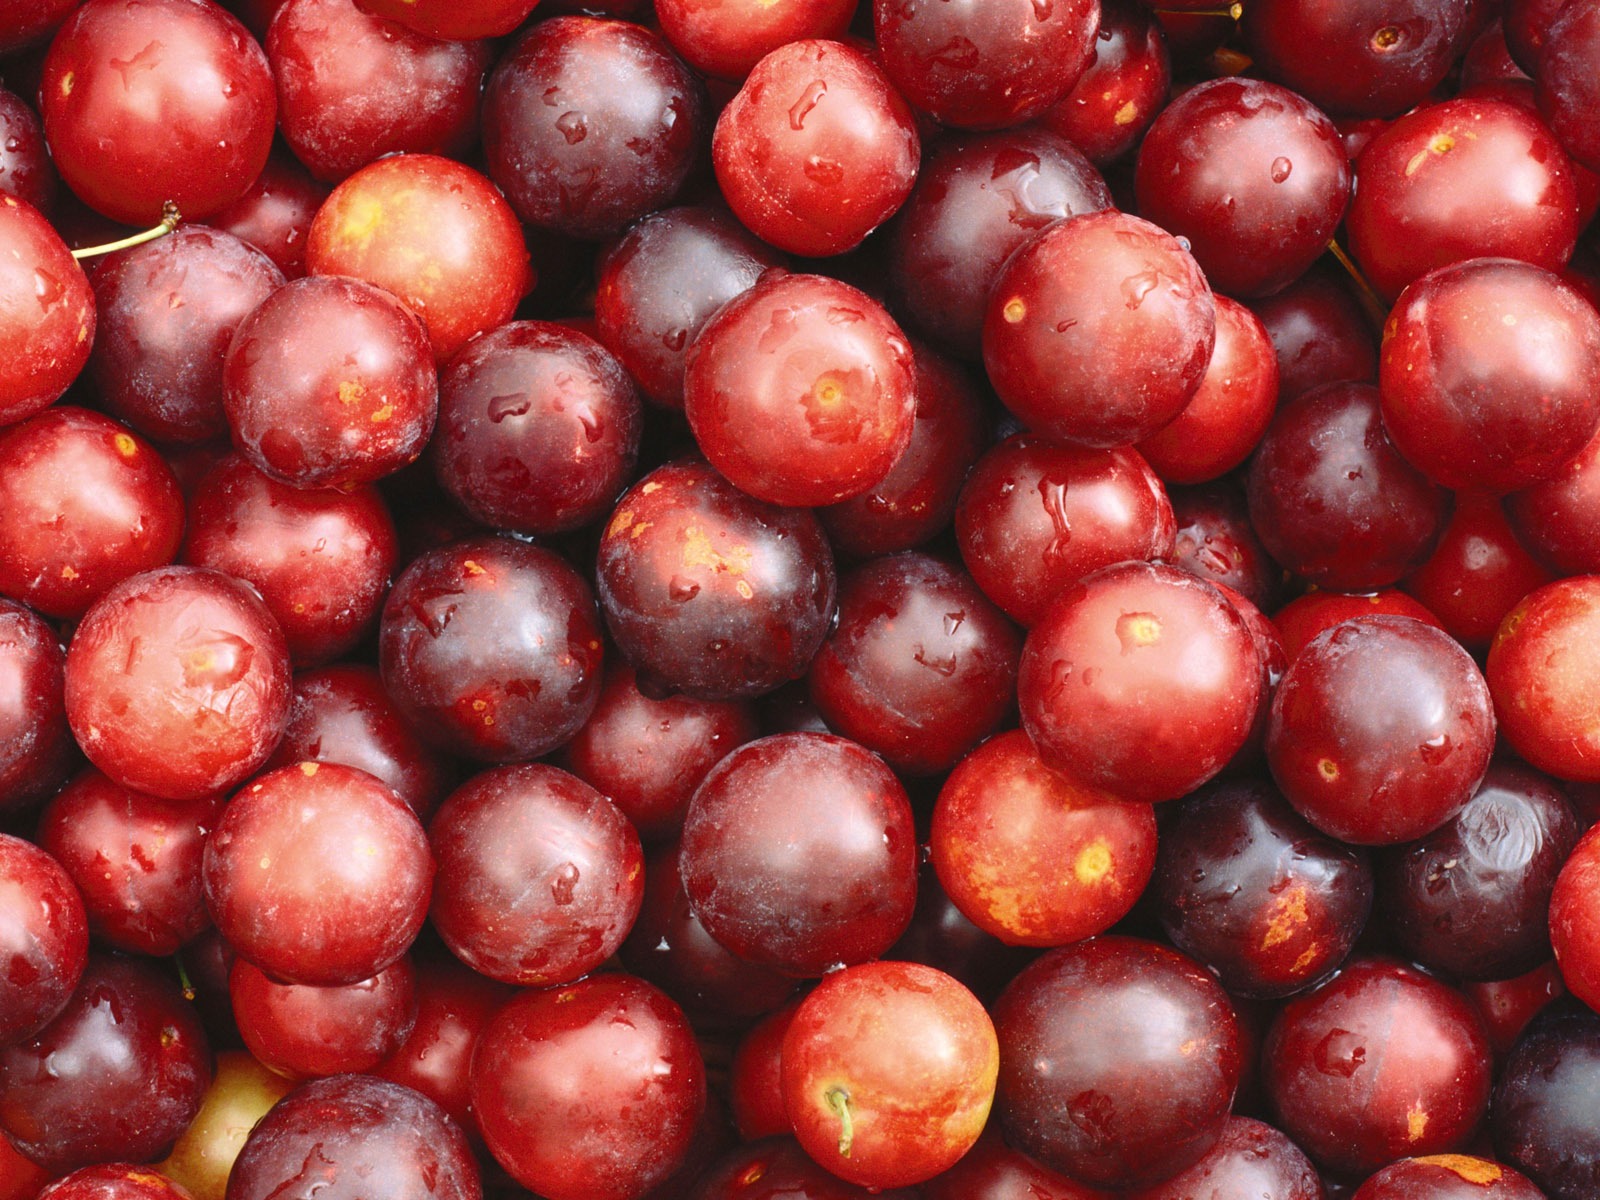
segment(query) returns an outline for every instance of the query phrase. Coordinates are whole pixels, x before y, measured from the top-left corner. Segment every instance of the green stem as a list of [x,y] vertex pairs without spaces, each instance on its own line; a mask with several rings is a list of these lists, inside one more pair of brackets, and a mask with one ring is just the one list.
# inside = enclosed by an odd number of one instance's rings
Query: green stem
[[846,1158],[850,1156],[853,1139],[853,1119],[848,1092],[839,1087],[832,1087],[825,1094],[825,1099],[829,1108],[840,1120],[840,1134],[838,1144],[839,1155]]
[[97,246],[81,248],[71,252],[74,259],[81,260],[115,252],[137,246],[164,236],[177,228],[182,219],[177,205],[169,200],[164,206],[162,221],[155,227],[113,242]]

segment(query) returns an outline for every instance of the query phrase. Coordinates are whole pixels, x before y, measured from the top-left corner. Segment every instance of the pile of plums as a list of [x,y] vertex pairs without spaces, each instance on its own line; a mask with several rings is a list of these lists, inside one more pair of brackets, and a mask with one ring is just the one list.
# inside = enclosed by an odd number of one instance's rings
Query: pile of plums
[[0,1200],[1582,1200],[1600,1200],[1600,181],[1600,1],[1585,0],[795,0],[0,0]]

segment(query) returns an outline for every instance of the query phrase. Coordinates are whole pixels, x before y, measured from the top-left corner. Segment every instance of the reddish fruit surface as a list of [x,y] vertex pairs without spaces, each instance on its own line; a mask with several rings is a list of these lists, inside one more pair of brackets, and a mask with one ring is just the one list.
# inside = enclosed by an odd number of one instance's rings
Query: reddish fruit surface
[[1273,696],[1266,751],[1274,779],[1297,810],[1323,832],[1356,844],[1388,845],[1422,837],[1462,810],[1485,774],[1494,745],[1495,721],[1488,685],[1469,655],[1443,632],[1407,617],[1369,616],[1349,620],[1321,634],[1296,655]]
[[797,977],[819,977],[835,966],[856,964],[881,955],[906,930],[915,900],[916,841],[906,792],[882,761],[855,743],[826,734],[796,733],[770,736],[738,748],[715,767],[693,796],[684,828],[680,864],[685,890],[695,914],[713,937],[742,958]]
[[406,153],[372,163],[340,183],[319,209],[307,235],[306,264],[309,274],[357,277],[393,293],[424,321],[436,361],[442,364],[475,335],[505,323],[535,281],[514,212],[487,178],[459,163],[434,155]]
[[1156,857],[1156,821],[1149,804],[1131,804],[1078,784],[1044,766],[1027,735],[1018,730],[998,735],[967,755],[945,781],[934,810],[930,838],[931,858],[943,886],[962,913],[987,932],[1010,944],[1038,946],[1064,945],[1105,931],[1130,910],[1147,883]]
[[786,1111],[803,1148],[833,1173],[865,1187],[884,1188],[923,1182],[954,1164],[976,1141],[989,1115],[999,1063],[999,1049],[989,1017],[976,997],[947,975],[919,964],[879,962],[863,964],[832,973],[801,1003],[785,1033],[782,1048],[782,1088]]
[[87,362],[96,332],[95,301],[86,276],[46,218],[30,205],[7,194],[0,197],[0,352],[0,424],[13,424],[45,408],[61,396]]
[[1047,1165],[1075,1179],[1112,1188],[1149,1185],[1195,1164],[1221,1136],[1241,1073],[1240,1028],[1227,995],[1204,968],[1168,947],[1124,937],[1105,937],[1049,952],[1019,974],[994,1006],[994,1019],[1002,1050],[996,1107],[1006,1136]]
[[1018,685],[1022,722],[1044,762],[1081,783],[1127,801],[1157,802],[1185,795],[1216,774],[1246,741],[1265,693],[1265,676],[1248,626],[1219,591],[1186,572],[1162,565],[1127,563],[1102,569],[1063,591],[1028,637],[1022,656]]
[[757,236],[790,253],[822,258],[852,249],[903,204],[917,175],[920,141],[911,111],[871,57],[848,43],[812,39],[787,43],[762,58],[718,119],[712,143],[712,158],[718,184],[735,215]]
[[1321,989],[1288,1003],[1272,1026],[1263,1049],[1263,1083],[1282,1127],[1325,1169],[1358,1176],[1402,1156],[1447,1153],[1462,1149],[1487,1108],[1490,1080],[1488,1047],[1482,1024],[1470,1004],[1455,989],[1394,960],[1361,957]]
[[22,601],[48,616],[80,618],[112,585],[133,574],[168,564],[175,558],[183,527],[182,496],[170,469],[154,447],[114,420],[75,406],[56,405],[0,433],[0,592]]
[[520,1183],[553,1200],[620,1200],[641,1195],[671,1174],[688,1149],[705,1099],[705,1070],[691,1030],[679,1007],[644,981],[622,974],[603,974],[556,990],[523,992],[498,1012],[478,1036],[471,1071],[472,1102],[487,1144],[498,1162]]
[[307,762],[265,773],[230,801],[207,843],[203,870],[208,905],[220,930],[238,952],[280,980],[320,986],[351,984],[371,977],[400,957],[413,941],[425,918],[435,870],[426,837],[413,812],[377,780],[352,767]]
[[117,783],[170,800],[189,800],[233,788],[261,767],[281,736],[288,715],[290,680],[287,646],[275,620],[252,587],[218,572],[192,567],[168,567],[132,576],[113,587],[86,613],[71,642],[66,659],[65,705],[72,733],[89,759]]
[[1199,265],[1176,238],[1149,222],[1116,211],[1079,216],[1048,229],[1009,260],[993,285],[983,327],[983,355],[990,379],[1001,399],[1032,431],[1061,440],[1094,447],[1112,447],[1142,440],[1178,416],[1202,383],[1215,341],[1215,304]]
[[1576,576],[1546,585],[1531,593],[1506,615],[1491,645],[1486,671],[1502,735],[1516,752],[1533,765],[1561,779],[1588,782],[1600,780],[1600,735],[1587,714],[1594,712],[1595,690],[1600,684],[1590,658],[1596,644],[1590,632],[1600,620],[1600,577]]
[[684,410],[697,442],[711,464],[744,492],[773,504],[810,507],[846,500],[882,482],[909,443],[917,404],[912,347],[886,310],[859,290],[822,275],[772,275],[724,306],[703,328],[686,356]]
[[615,805],[575,776],[548,766],[535,764],[497,768],[474,777],[448,798],[430,823],[429,838],[439,868],[430,917],[436,930],[456,956],[479,973],[506,983],[542,987],[569,982],[590,972],[617,951],[639,911],[644,885],[644,861],[637,834]]
[[111,219],[133,225],[155,224],[169,201],[189,220],[203,220],[241,197],[266,164],[278,110],[267,55],[237,19],[217,4],[187,0],[92,0],[75,10],[50,45],[40,86],[42,117],[55,164],[77,196]]

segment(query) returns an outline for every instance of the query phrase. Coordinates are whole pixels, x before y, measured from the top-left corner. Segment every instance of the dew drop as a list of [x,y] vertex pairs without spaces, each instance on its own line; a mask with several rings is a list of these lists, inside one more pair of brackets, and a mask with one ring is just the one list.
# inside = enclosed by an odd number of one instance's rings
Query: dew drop
[[799,131],[804,128],[804,120],[816,106],[827,92],[827,84],[821,80],[814,80],[806,86],[799,99],[789,110],[789,119],[792,130]]
[[564,113],[556,121],[556,127],[563,135],[568,145],[575,145],[583,141],[587,134],[587,123],[585,114],[578,111],[569,111]]
[[1273,160],[1270,169],[1270,175],[1273,182],[1280,184],[1288,179],[1292,170],[1292,163],[1287,157],[1279,157]]

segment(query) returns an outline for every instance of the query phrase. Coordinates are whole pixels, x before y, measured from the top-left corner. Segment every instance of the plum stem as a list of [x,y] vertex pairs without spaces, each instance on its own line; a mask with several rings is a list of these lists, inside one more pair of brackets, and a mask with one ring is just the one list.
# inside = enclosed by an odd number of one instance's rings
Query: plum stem
[[1370,317],[1381,327],[1387,314],[1387,307],[1371,284],[1348,254],[1334,238],[1328,241],[1328,249],[1356,284]]
[[159,238],[173,232],[183,219],[175,202],[169,201],[164,204],[162,220],[159,224],[151,228],[116,241],[96,246],[81,248],[70,252],[77,261],[134,247]]
[[1154,12],[1177,16],[1224,17],[1237,21],[1241,18],[1243,10],[1243,4],[1238,1],[1229,5],[1213,9],[1170,9],[1157,6],[1153,9]]
[[840,1087],[832,1087],[825,1094],[825,1100],[830,1110],[838,1117],[840,1124],[840,1134],[838,1142],[838,1150],[841,1157],[849,1158],[853,1139],[853,1116],[850,1104],[849,1092]]
[[181,957],[175,956],[174,960],[182,991],[185,999],[192,1002],[196,999],[196,990],[188,973],[182,961]]

